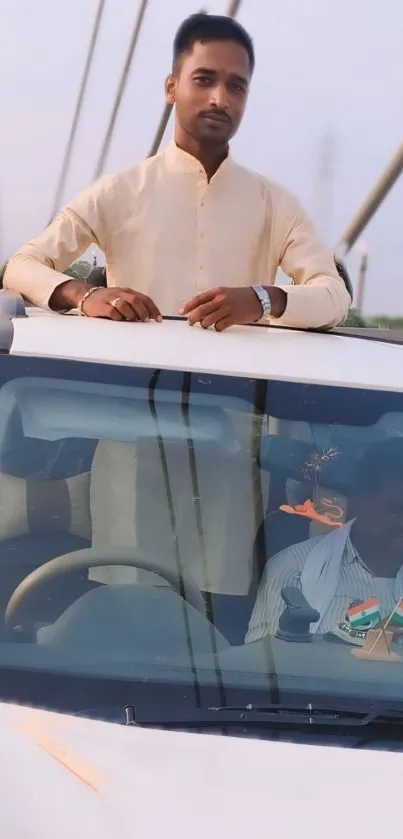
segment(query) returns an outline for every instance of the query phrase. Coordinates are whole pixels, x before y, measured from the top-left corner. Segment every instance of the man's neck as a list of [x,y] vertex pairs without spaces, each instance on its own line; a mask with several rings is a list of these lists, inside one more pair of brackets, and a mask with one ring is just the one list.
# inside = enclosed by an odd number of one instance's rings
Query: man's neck
[[193,138],[187,135],[186,138],[179,135],[179,133],[175,132],[175,144],[183,151],[192,156],[201,163],[206,172],[208,181],[210,181],[228,155],[229,151],[228,143],[224,146],[220,146],[208,144],[201,144]]

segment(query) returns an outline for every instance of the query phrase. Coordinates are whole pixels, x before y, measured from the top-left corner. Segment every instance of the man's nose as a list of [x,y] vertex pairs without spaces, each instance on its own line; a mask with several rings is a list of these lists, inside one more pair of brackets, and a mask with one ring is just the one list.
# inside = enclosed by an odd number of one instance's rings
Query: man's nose
[[210,103],[212,107],[216,107],[223,110],[228,110],[228,98],[227,91],[225,85],[217,85],[211,90],[210,99]]

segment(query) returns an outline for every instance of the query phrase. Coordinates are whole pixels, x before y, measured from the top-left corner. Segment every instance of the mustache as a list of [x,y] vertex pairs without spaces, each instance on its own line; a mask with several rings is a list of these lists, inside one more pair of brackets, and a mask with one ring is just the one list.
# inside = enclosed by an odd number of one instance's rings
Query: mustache
[[199,116],[204,117],[217,117],[229,123],[233,122],[230,117],[226,111],[216,108],[200,112]]

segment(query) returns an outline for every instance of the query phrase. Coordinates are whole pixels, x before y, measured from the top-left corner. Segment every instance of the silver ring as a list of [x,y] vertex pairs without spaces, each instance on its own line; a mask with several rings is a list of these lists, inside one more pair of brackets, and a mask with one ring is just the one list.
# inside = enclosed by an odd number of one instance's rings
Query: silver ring
[[119,305],[122,301],[123,303],[123,299],[119,297],[116,298],[110,301],[110,305],[118,311],[120,311],[119,309]]

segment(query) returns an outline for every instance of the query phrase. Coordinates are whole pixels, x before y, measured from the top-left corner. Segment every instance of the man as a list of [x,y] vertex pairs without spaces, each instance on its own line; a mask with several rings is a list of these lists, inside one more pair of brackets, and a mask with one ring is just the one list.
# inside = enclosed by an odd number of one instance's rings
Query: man
[[[330,253],[322,246],[297,200],[288,191],[234,163],[229,154],[229,141],[239,127],[247,101],[255,61],[253,45],[248,33],[229,17],[196,14],[183,22],[175,38],[173,68],[166,81],[166,100],[175,107],[174,139],[167,150],[127,171],[105,177],[73,199],[42,235],[28,244],[11,259],[5,277],[5,286],[21,293],[34,304],[60,311],[76,308],[85,316],[131,321],[161,320],[163,315],[185,315],[190,323],[223,330],[234,324],[250,324],[263,318],[294,327],[331,327],[345,320],[351,300]],[[105,253],[108,288],[91,289],[61,273],[93,243]],[[294,283],[284,288],[273,286],[279,264]]]
[[301,589],[308,603],[321,614],[320,622],[310,628],[316,633],[338,632],[339,624],[345,621],[346,613],[356,603],[364,603],[373,597],[378,601],[381,619],[387,618],[403,595],[403,439],[399,438],[375,444],[368,448],[358,465],[355,487],[348,502],[348,523],[327,535],[313,538],[284,550],[266,564],[245,642],[252,642],[266,635],[276,633],[281,615],[286,606],[280,594],[284,586],[294,586]]

